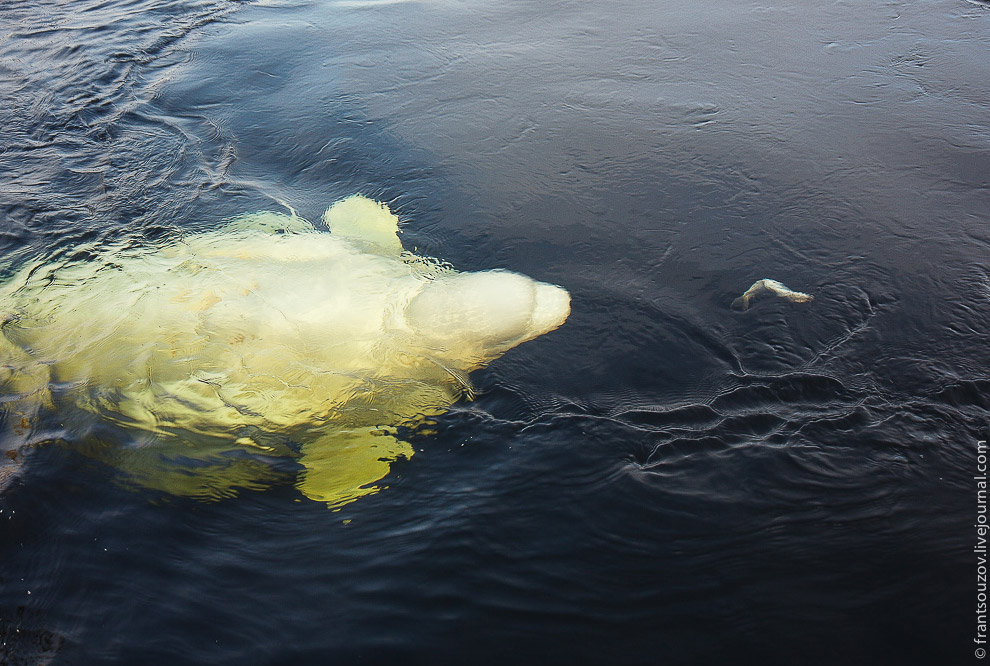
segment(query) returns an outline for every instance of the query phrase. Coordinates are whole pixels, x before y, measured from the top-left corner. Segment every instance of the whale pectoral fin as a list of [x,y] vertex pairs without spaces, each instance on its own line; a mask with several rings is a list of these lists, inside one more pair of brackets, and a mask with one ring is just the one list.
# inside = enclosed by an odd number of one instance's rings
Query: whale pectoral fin
[[387,256],[398,256],[403,250],[398,234],[398,218],[390,211],[386,205],[360,195],[352,195],[331,205],[323,215],[323,220],[333,235],[356,242],[368,251]]
[[308,499],[327,503],[328,508],[335,510],[363,496],[378,492],[382,487],[374,484],[389,473],[391,463],[400,457],[410,458],[413,454],[413,449],[409,444],[379,430],[366,429],[331,433],[303,445],[299,461],[305,468],[297,480],[296,486]]

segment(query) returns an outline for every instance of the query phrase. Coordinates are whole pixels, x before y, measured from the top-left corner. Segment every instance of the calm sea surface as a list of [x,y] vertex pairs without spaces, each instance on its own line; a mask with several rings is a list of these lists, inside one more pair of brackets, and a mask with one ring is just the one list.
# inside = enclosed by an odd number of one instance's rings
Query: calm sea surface
[[[340,197],[359,192],[387,202],[403,221],[404,245],[467,270],[508,268],[569,289],[574,312],[563,328],[517,348],[475,376],[480,395],[443,415],[431,432],[408,433],[417,455],[393,465],[387,489],[335,511],[302,498],[290,484],[207,504],[128,489],[116,481],[120,471],[77,452],[79,414],[49,413],[0,496],[0,664],[781,664],[978,664],[977,441],[988,437],[990,387],[990,7],[965,0],[789,1],[361,0],[223,2],[219,0],[0,1],[0,257],[62,256],[84,243],[151,242],[215,228],[224,217],[289,204],[311,220]],[[815,297],[808,305],[764,297],[743,313],[729,306],[757,278],[773,278]],[[4,449],[23,440],[7,422]]]

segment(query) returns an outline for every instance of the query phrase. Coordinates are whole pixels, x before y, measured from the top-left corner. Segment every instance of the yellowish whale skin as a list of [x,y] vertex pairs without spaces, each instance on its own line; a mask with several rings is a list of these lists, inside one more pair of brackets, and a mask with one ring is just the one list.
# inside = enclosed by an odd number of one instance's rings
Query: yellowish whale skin
[[412,447],[393,436],[397,426],[415,426],[470,392],[468,375],[513,347],[562,325],[570,311],[567,291],[508,271],[460,273],[438,261],[402,251],[397,218],[382,204],[358,195],[336,202],[323,216],[329,235],[293,214],[259,213],[238,217],[220,230],[194,235],[160,248],[114,246],[95,250],[85,261],[29,262],[0,287],[2,377],[8,422],[27,424],[38,410],[69,404],[138,432],[143,444],[123,448],[91,443],[90,452],[119,466],[132,483],[177,495],[210,498],[234,494],[238,489],[265,487],[285,474],[272,460],[294,456],[303,467],[296,482],[303,495],[335,508],[377,489],[392,460],[413,455]]

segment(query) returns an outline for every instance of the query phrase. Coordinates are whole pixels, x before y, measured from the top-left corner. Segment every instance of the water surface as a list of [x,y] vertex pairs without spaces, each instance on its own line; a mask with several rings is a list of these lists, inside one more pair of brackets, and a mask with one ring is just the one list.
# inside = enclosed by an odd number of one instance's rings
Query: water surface
[[[968,663],[976,630],[975,447],[988,428],[990,137],[985,98],[990,85],[990,11],[964,0],[811,3],[713,2],[382,2],[81,0],[0,5],[0,250],[12,265],[25,256],[67,256],[82,243],[151,243],[217,227],[224,217],[288,204],[313,220],[334,200],[358,192],[388,202],[404,222],[403,243],[464,270],[508,268],[569,289],[574,311],[564,328],[519,347],[474,377],[480,395],[443,416],[432,432],[409,433],[418,455],[394,466],[386,490],[334,512],[301,498],[290,484],[204,504],[121,488],[115,469],[74,452],[79,415],[56,411],[33,435],[39,443],[24,454],[24,471],[0,496],[0,633],[8,663],[112,664],[537,663],[807,664]],[[810,305],[765,298],[743,313],[728,307],[753,281],[767,276],[815,296]]]

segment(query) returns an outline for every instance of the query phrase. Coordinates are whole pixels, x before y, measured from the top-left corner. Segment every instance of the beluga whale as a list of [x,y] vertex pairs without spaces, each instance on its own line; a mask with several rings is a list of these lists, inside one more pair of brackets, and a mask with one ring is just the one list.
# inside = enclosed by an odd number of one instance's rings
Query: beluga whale
[[[358,194],[333,203],[323,215],[321,230],[295,213],[261,212],[235,217],[218,229],[151,246],[122,243],[80,248],[79,258],[38,258],[10,268],[0,288],[0,384],[6,424],[17,436],[5,438],[5,464],[14,466],[25,443],[37,443],[36,425],[48,415],[78,425],[69,440],[86,455],[114,464],[123,483],[176,496],[215,499],[292,480],[303,496],[336,508],[381,489],[392,462],[413,456],[413,448],[398,435],[402,429],[420,426],[472,393],[469,375],[518,345],[558,328],[570,314],[570,296],[565,289],[505,270],[459,272],[446,263],[405,250],[398,236],[398,218],[383,204]],[[125,434],[126,444],[107,442],[107,430]]]

